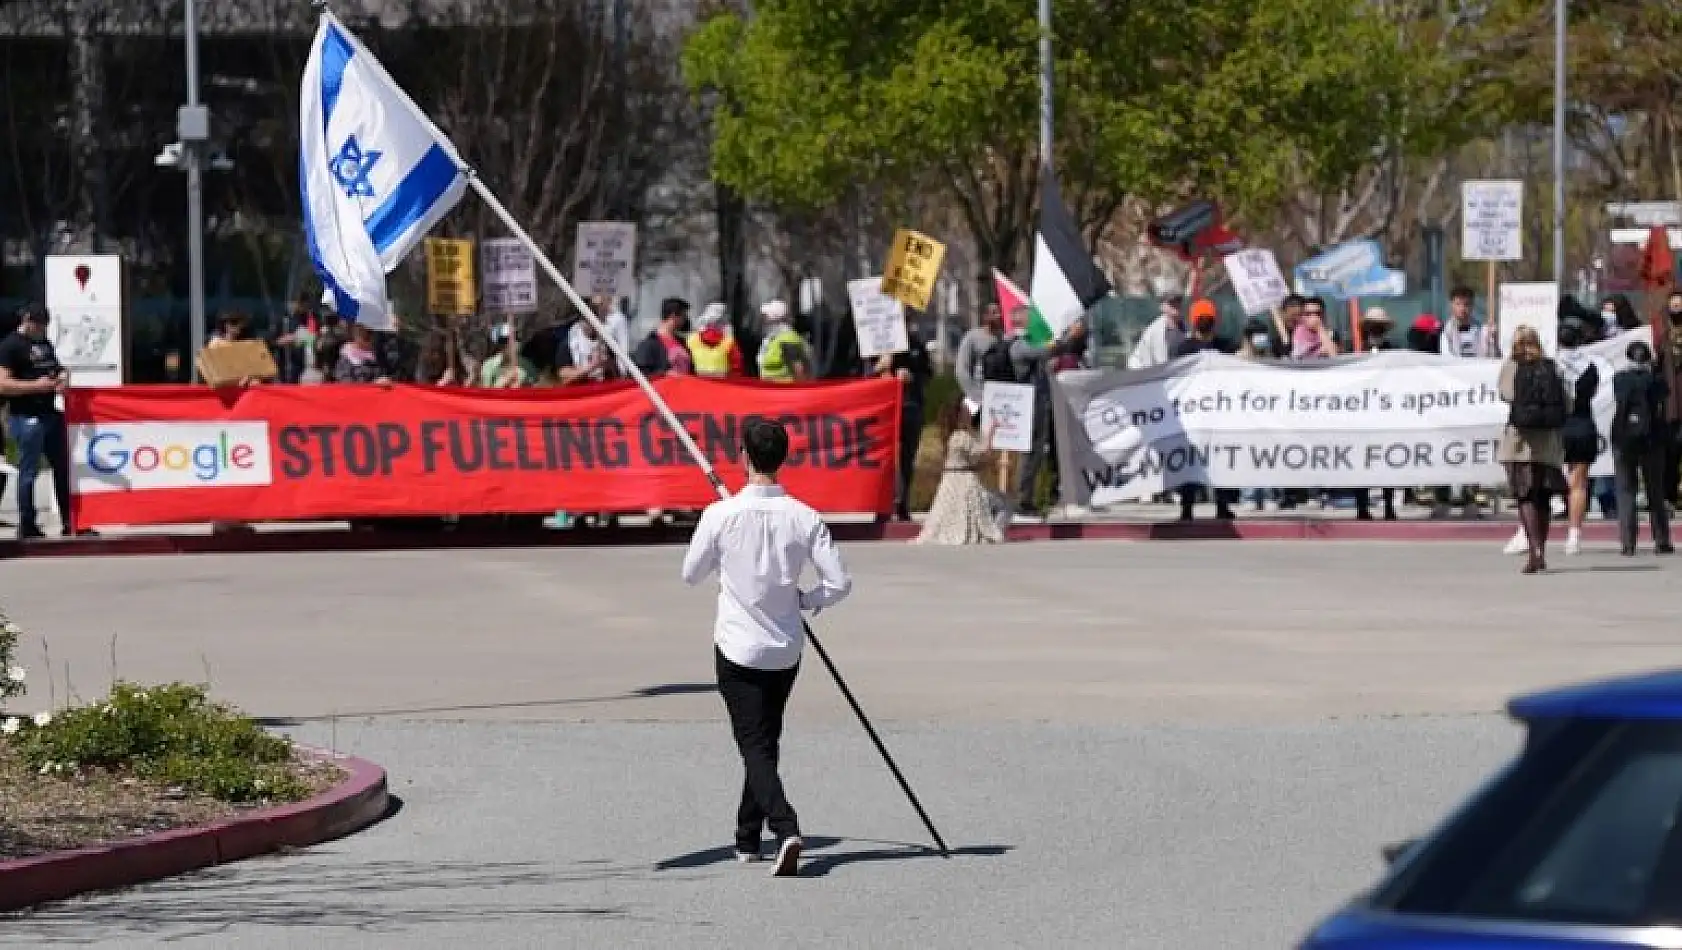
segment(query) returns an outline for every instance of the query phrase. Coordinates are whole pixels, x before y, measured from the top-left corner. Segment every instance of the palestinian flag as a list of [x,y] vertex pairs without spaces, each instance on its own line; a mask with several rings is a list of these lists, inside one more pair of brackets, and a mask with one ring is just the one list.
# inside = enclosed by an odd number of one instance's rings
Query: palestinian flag
[[[1087,251],[1078,226],[1062,200],[1054,172],[1046,166],[1041,173],[1041,207],[1031,286],[1030,306],[1026,336],[1030,343],[1042,345],[1059,337],[1071,324],[1111,291],[1110,285]],[[1001,293],[1000,302],[1008,316],[1009,310]]]
[[1031,323],[1032,319],[1028,312],[1018,316],[1017,311],[1027,307],[1031,312],[1032,304],[1027,295],[1005,275],[994,268],[995,298],[1004,319],[1007,333],[1019,329],[1018,322]]

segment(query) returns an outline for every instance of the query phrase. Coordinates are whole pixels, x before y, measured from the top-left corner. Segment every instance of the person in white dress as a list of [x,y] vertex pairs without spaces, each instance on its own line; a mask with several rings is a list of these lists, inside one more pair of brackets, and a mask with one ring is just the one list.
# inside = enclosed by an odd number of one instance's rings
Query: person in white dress
[[985,486],[979,472],[984,456],[992,450],[994,427],[990,422],[985,433],[978,437],[973,427],[971,414],[960,400],[944,408],[940,419],[946,450],[942,474],[935,496],[915,544],[959,545],[1003,542],[1009,515],[1008,506],[1002,497]]

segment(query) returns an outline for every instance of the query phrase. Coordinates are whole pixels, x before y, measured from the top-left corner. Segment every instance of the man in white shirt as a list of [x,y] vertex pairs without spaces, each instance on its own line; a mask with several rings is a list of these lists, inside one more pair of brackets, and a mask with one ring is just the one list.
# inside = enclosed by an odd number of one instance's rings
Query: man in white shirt
[[[693,586],[718,571],[721,583],[714,636],[718,684],[746,770],[734,843],[739,861],[759,860],[762,831],[767,824],[776,841],[775,876],[796,876],[802,846],[796,813],[787,801],[777,769],[784,710],[797,674],[804,638],[803,609],[816,611],[842,601],[852,585],[828,527],[814,510],[784,493],[775,478],[789,451],[788,432],[779,422],[750,418],[743,426],[742,444],[748,467],[748,484],[737,496],[709,505],[698,522],[682,567],[683,580]],[[815,570],[819,583],[810,591],[799,590],[800,577],[808,562]]]

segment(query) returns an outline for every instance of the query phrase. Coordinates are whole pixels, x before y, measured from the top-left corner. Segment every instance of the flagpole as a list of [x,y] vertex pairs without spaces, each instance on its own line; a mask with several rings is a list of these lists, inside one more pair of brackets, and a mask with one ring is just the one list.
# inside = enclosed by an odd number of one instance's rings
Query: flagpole
[[534,240],[471,168],[464,168],[469,185],[517,240],[524,245],[547,275],[563,293],[584,319],[588,321],[671,428],[721,498],[729,498],[729,493],[712,465],[640,368],[633,362],[614,337]]

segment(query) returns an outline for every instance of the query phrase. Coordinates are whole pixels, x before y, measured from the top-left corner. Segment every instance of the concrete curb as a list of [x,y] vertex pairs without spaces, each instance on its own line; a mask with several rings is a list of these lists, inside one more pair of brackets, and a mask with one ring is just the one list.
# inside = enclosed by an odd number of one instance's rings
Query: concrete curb
[[386,772],[378,765],[359,759],[310,750],[347,771],[347,779],[321,794],[301,802],[258,810],[206,825],[176,829],[138,838],[0,863],[0,912],[12,911],[89,892],[126,887],[276,851],[319,844],[361,830],[381,818],[389,808]]
[[[593,529],[476,531],[344,530],[340,529],[252,532],[217,535],[149,535],[64,539],[28,543],[0,542],[0,559],[129,556],[228,553],[283,553],[500,548],[676,545],[688,542],[689,527],[626,527]],[[1253,518],[1234,521],[1061,521],[1012,525],[1008,537],[1011,542],[1091,540],[1115,541],[1302,540],[1414,542],[1504,542],[1517,528],[1517,520],[1364,522],[1344,519],[1284,518]],[[921,528],[915,523],[845,522],[831,525],[835,537],[842,542],[909,542]],[[1584,526],[1584,540],[1593,543],[1615,543],[1618,531],[1614,523],[1593,520]],[[1565,527],[1556,519],[1550,539],[1564,541]]]

